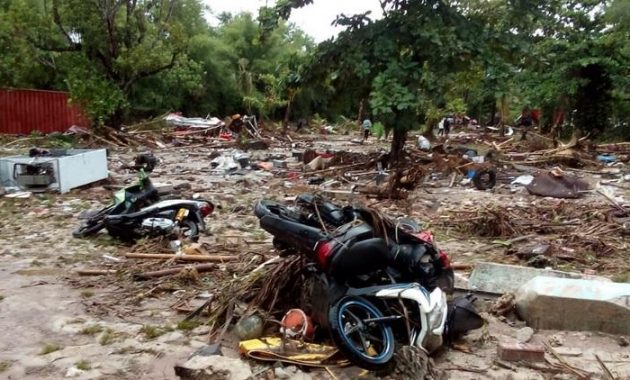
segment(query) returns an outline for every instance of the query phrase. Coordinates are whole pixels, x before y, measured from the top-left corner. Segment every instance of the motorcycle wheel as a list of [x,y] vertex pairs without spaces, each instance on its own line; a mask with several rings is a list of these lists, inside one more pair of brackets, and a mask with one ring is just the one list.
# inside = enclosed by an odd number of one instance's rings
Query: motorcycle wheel
[[329,311],[328,320],[332,337],[338,349],[354,364],[362,368],[373,371],[387,371],[393,368],[393,360],[395,348],[395,341],[392,328],[384,323],[372,322],[364,322],[368,319],[383,317],[382,312],[375,306],[367,300],[361,297],[344,297],[335,304]]
[[180,231],[184,238],[192,242],[197,242],[199,238],[199,228],[197,223],[189,219],[185,219],[180,222]]

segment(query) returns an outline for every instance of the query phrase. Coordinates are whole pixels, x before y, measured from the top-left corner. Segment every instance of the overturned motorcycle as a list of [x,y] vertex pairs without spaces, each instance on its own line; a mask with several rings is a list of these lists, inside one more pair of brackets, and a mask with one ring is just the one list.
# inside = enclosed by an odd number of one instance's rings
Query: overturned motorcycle
[[276,247],[289,254],[302,254],[311,260],[310,269],[315,279],[311,298],[314,321],[326,329],[341,352],[356,365],[371,370],[387,369],[392,365],[397,342],[420,347],[431,353],[442,345],[444,340],[481,326],[483,321],[476,312],[469,298],[463,297],[454,300],[449,308],[445,292],[451,292],[453,287],[453,272],[447,255],[437,248],[430,233],[420,231],[416,223],[408,220],[395,222],[372,209],[351,207],[341,208],[324,199],[307,194],[298,196],[296,207],[288,207],[272,201],[262,200],[256,204],[255,212],[260,221],[261,227],[273,235]]
[[167,200],[160,200],[157,190],[148,177],[141,171],[139,182],[131,186],[122,189],[115,194],[113,203],[101,210],[88,212],[86,217],[82,218],[82,225],[72,233],[74,237],[84,237],[95,234],[102,229],[105,228],[111,236],[126,241],[131,241],[143,237],[168,236],[185,238],[192,241],[198,240],[200,232],[206,229],[204,219],[214,211],[214,205],[206,200],[187,200],[183,199]]

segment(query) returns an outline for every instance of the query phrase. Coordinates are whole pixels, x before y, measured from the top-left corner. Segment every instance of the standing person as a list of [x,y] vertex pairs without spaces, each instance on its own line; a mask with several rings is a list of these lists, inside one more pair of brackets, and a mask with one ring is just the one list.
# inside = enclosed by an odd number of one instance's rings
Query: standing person
[[232,134],[234,138],[238,138],[242,130],[244,123],[242,119],[240,114],[236,114],[231,117],[231,119],[232,119],[230,123],[227,128],[229,129]]
[[300,118],[297,123],[296,130],[296,132],[299,132],[302,128],[307,126],[307,122],[306,119],[302,118]]
[[372,123],[370,119],[365,119],[362,124],[363,132],[363,139],[366,141],[371,133]]
[[443,118],[439,121],[438,126],[438,136],[444,136],[444,126],[445,118]]
[[451,125],[452,125],[454,120],[453,119],[451,116],[447,116],[444,120],[444,133],[447,138],[448,138],[450,131]]

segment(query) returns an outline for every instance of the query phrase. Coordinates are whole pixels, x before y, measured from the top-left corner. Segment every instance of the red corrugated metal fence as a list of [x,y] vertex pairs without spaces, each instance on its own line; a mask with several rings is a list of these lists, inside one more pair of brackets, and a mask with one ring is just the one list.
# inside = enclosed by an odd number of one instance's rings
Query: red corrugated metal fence
[[28,134],[35,130],[44,133],[63,132],[73,125],[89,127],[90,123],[88,119],[84,117],[79,107],[68,103],[68,93],[63,92],[20,89],[0,89],[0,133],[11,134]]

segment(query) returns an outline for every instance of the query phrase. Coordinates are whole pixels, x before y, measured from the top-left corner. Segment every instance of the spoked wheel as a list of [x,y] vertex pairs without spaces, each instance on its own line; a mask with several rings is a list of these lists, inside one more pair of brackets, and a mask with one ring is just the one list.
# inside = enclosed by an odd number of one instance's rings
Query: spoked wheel
[[351,362],[360,367],[370,370],[387,370],[391,368],[395,347],[394,335],[391,327],[382,321],[375,321],[376,318],[381,318],[384,316],[378,308],[364,298],[358,297],[344,297],[329,310],[329,321],[332,337],[338,348]]

